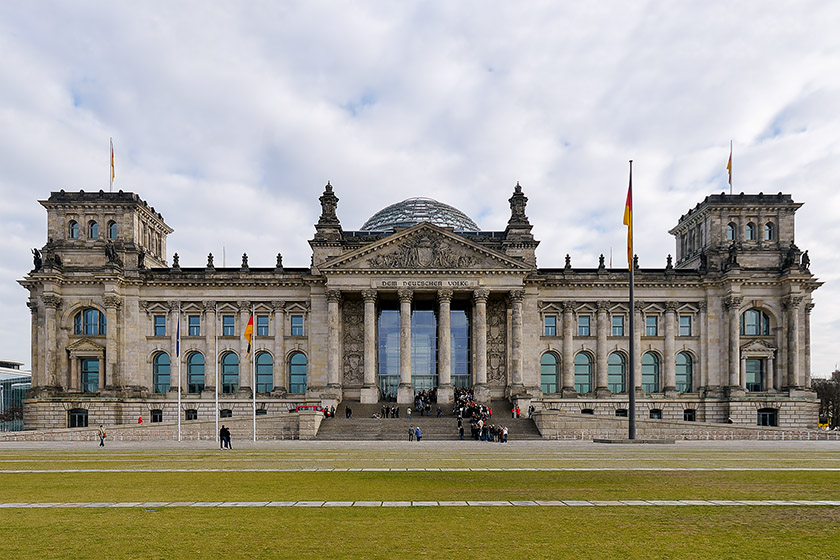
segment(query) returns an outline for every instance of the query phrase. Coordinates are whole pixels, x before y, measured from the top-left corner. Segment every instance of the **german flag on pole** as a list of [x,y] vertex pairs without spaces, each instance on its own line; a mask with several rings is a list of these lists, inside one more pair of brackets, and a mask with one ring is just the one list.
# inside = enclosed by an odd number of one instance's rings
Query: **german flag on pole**
[[253,330],[253,315],[251,315],[248,323],[244,332],[244,338],[247,339],[248,343],[245,359],[249,356],[251,350]]
[[110,165],[111,169],[110,178],[110,189],[112,190],[114,178],[115,178],[115,167],[114,154],[113,141],[111,137],[110,142]]
[[630,162],[630,176],[629,185],[626,202],[623,221],[624,225],[628,226],[627,241],[627,247],[628,269],[632,269],[633,263],[633,252],[632,211],[632,159]]

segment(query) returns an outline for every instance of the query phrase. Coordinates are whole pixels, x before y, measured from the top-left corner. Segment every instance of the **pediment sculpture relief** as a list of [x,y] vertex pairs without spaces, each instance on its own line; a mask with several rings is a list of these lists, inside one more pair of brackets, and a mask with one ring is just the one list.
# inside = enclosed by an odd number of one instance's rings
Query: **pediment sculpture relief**
[[377,255],[367,260],[368,267],[375,269],[391,268],[414,269],[430,268],[437,269],[459,269],[475,267],[479,262],[475,255],[465,253],[463,249],[455,246],[435,236],[425,234],[421,234],[400,244],[394,252]]

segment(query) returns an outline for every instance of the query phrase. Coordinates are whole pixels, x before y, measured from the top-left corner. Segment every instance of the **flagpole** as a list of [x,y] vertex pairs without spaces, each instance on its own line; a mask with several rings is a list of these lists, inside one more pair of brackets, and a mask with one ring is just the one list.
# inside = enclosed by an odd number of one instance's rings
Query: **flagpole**
[[177,397],[178,395],[177,413],[178,419],[177,423],[178,431],[178,441],[182,441],[181,424],[181,397],[182,385],[181,368],[180,347],[180,335],[181,313],[181,306],[179,301],[178,316],[178,321],[176,335],[176,358],[178,361],[178,390]]
[[113,188],[113,182],[115,174],[114,163],[114,155],[113,140],[111,136],[110,141],[110,163],[109,192],[112,192]]
[[218,360],[218,333],[220,321],[219,322],[218,307],[218,303],[215,303],[215,320],[214,362],[215,386],[215,438],[218,443],[219,437],[219,383]]
[[[251,361],[252,369],[252,396],[253,418],[253,440],[255,443],[257,438],[256,421],[256,395],[257,391],[255,367],[256,344],[256,329],[251,333],[252,349]],[[255,308],[252,302],[251,318],[254,319]]]
[[628,194],[628,203],[631,210],[629,214],[629,226],[628,237],[629,245],[628,249],[629,269],[629,314],[630,320],[629,341],[628,380],[629,413],[628,434],[628,439],[635,440],[636,434],[636,412],[635,389],[635,298],[634,293],[635,271],[635,262],[633,248],[633,223],[632,200],[632,160],[630,160],[630,174]]
[[734,141],[730,140],[730,155],[728,167],[729,175],[730,195],[734,194],[733,193],[732,178],[732,168],[733,146],[733,142]]

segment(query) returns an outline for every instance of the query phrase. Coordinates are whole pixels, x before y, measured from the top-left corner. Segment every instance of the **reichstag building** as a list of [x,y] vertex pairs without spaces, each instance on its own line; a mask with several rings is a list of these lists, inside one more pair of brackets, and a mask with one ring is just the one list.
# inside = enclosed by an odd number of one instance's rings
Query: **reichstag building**
[[[321,213],[311,240],[311,266],[286,267],[279,253],[273,267],[251,267],[245,254],[239,267],[217,267],[211,253],[205,262],[181,266],[177,254],[167,254],[167,235],[174,231],[156,210],[136,194],[125,192],[54,192],[40,204],[47,210],[47,243],[34,253],[34,268],[20,282],[28,291],[32,322],[32,385],[24,410],[27,428],[49,428],[136,423],[139,415],[154,423],[250,416],[254,398],[258,414],[282,413],[301,403],[335,405],[393,400],[410,404],[418,391],[434,389],[439,403],[451,403],[457,387],[471,387],[478,401],[505,400],[516,406],[613,417],[627,415],[628,391],[635,391],[641,418],[812,428],[817,422],[817,400],[810,386],[810,316],[813,291],[821,285],[809,271],[809,258],[794,244],[796,203],[789,194],[710,195],[679,218],[673,228],[676,256],[663,258],[662,268],[636,268],[635,308],[628,306],[629,272],[621,267],[575,267],[567,255],[563,268],[540,268],[523,190],[517,183],[509,200],[510,218],[504,231],[486,231],[458,209],[428,198],[411,198],[384,208],[355,230],[344,229],[337,212],[339,200],[329,183],[320,198]],[[635,387],[628,387],[630,321],[635,324]],[[243,334],[253,313],[253,350]]]

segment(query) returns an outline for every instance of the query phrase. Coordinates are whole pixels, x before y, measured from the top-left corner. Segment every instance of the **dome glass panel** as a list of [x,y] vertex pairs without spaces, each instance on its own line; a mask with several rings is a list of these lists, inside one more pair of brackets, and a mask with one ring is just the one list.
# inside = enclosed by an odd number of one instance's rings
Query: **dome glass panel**
[[429,198],[422,198],[418,197],[405,200],[382,209],[365,222],[360,230],[367,231],[387,231],[399,227],[408,227],[423,222],[427,222],[440,227],[450,227],[462,231],[480,231],[475,222],[462,212],[453,207]]

